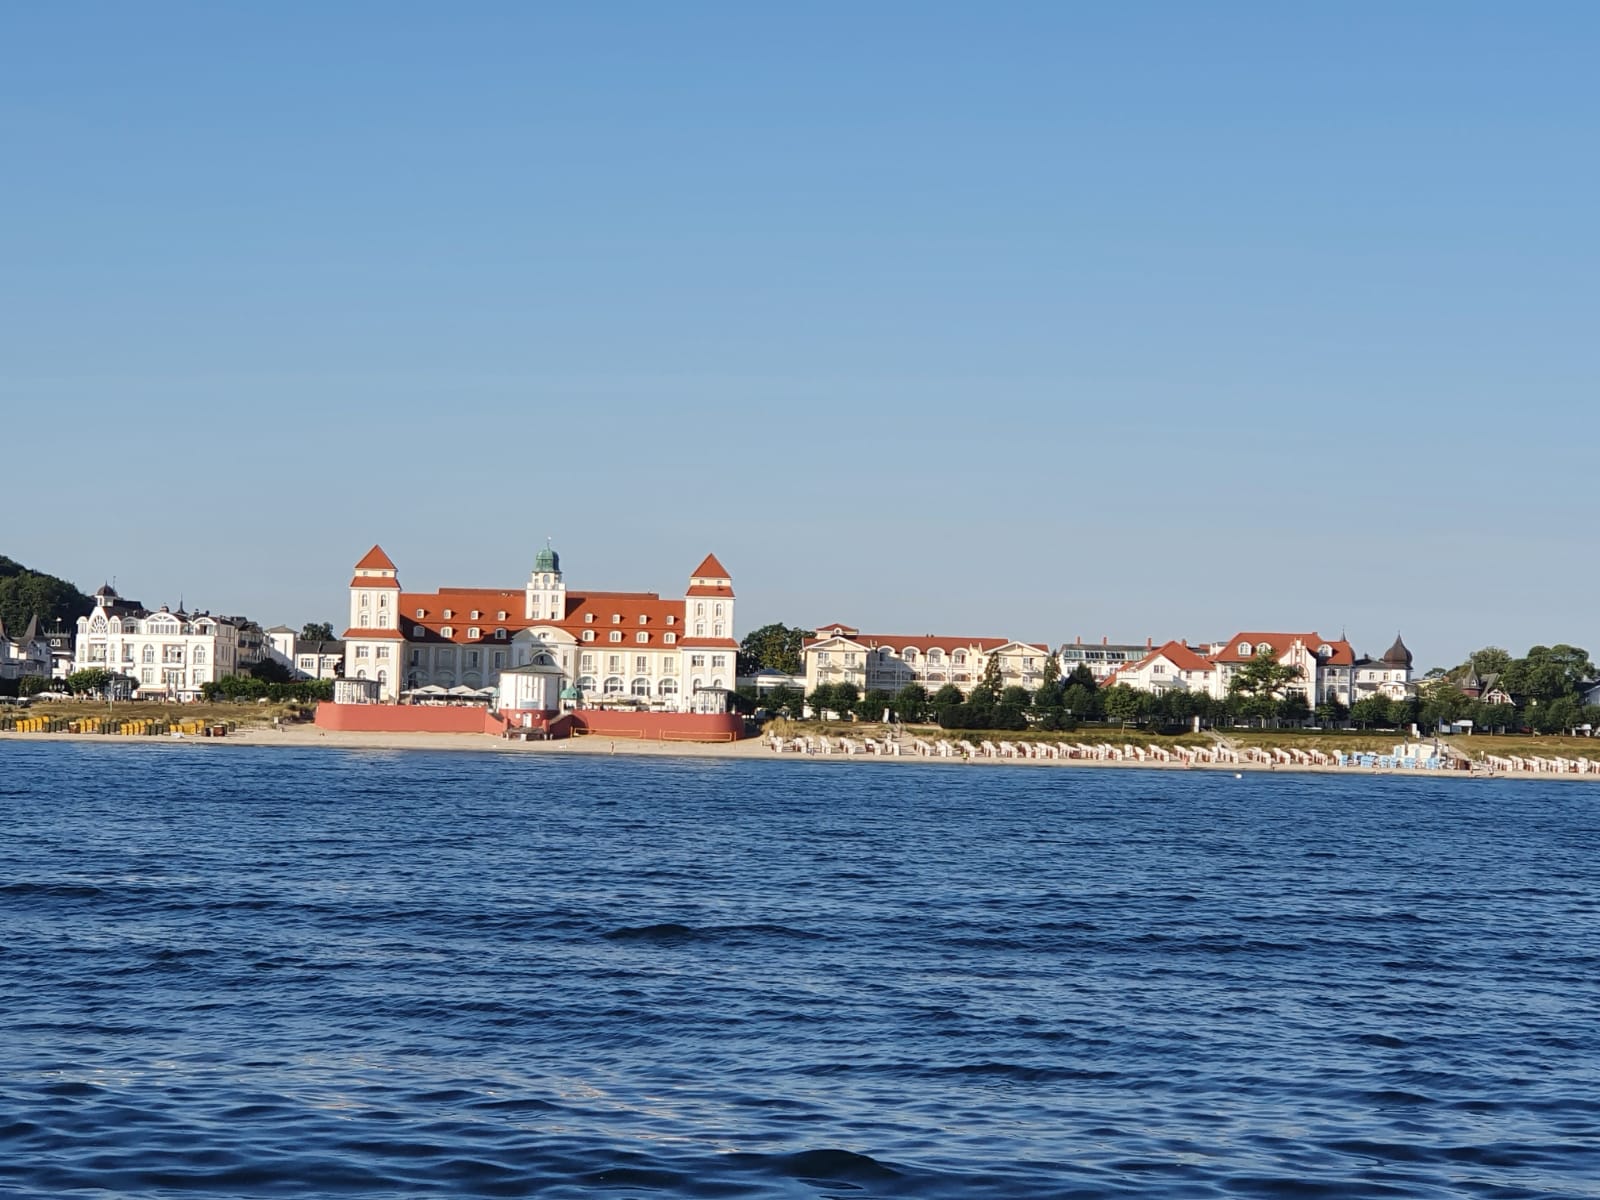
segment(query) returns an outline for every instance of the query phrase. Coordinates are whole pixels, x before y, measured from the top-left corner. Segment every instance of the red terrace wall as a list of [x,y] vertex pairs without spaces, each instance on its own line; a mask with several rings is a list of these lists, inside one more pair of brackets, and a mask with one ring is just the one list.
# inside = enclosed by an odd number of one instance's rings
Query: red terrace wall
[[[358,732],[503,734],[507,724],[497,715],[475,707],[391,705],[344,705],[322,702],[318,704],[314,724],[323,729]],[[640,713],[589,709],[572,712],[552,723],[552,735],[565,736],[564,726],[569,726],[573,733],[622,739],[713,742],[737,740],[743,736],[744,723],[737,714]]]
[[641,713],[592,709],[582,709],[571,713],[578,732],[594,736],[666,741],[692,741],[709,742],[737,740],[743,736],[745,722],[736,714]]
[[329,702],[318,702],[314,723],[321,728],[341,731],[501,734],[506,725],[497,715],[477,707],[336,704]]

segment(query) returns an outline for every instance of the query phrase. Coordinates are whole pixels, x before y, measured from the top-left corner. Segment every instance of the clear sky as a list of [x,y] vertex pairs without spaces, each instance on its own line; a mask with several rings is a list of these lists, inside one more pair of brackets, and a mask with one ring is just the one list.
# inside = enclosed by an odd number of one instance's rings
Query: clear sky
[[0,15],[0,552],[91,588],[112,575],[126,595],[285,622],[342,621],[350,565],[376,540],[397,560],[405,586],[519,585],[550,534],[572,585],[674,592],[709,549],[734,573],[742,632],[765,621],[1045,639],[1222,639],[1240,628],[1348,631],[1360,649],[1381,653],[1399,628],[1425,666],[1455,662],[1476,645],[1571,641],[1600,652],[1592,463],[1599,433],[1600,4],[1108,4],[410,4],[376,3],[7,5]]

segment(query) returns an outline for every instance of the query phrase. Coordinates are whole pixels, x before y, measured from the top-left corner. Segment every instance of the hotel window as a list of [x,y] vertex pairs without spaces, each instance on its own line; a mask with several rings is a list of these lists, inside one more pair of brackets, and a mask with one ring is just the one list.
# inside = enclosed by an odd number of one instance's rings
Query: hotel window
[[413,666],[420,664],[421,658],[421,651],[418,649],[411,649],[410,662]]
[[440,632],[441,636],[447,639],[453,637],[453,627],[447,625],[440,628]]
[[390,648],[386,645],[381,645],[376,648],[376,657],[379,659],[386,659],[390,658]]
[[416,617],[420,619],[425,617],[425,609],[420,607],[416,609]]
[[582,636],[582,640],[585,642],[594,642],[594,631],[590,630],[584,630]]
[[705,667],[705,655],[691,655],[690,662],[690,667]]
[[425,636],[426,632],[422,626],[414,626],[414,637],[421,638]]
[[371,598],[370,594],[363,592],[360,597],[360,606],[364,608],[370,607],[371,602]]
[[705,604],[702,602],[697,602],[695,608],[695,614],[697,617],[705,615]]
[[713,655],[711,661],[711,667],[715,669],[725,668],[726,660],[724,655]]
[[635,657],[635,673],[644,673],[648,671],[648,657],[640,655]]
[[444,609],[442,614],[445,619],[450,619],[453,615],[453,610],[449,608]]
[[504,621],[507,617],[507,613],[504,609],[497,612],[497,619]]
[[611,618],[612,624],[619,624],[621,620],[621,614],[613,613]]
[[641,614],[639,617],[638,624],[643,625],[647,623],[648,619],[647,615]]
[[696,623],[695,628],[695,637],[701,637],[705,636],[705,623],[701,621]]
[[143,668],[141,674],[141,682],[148,684],[154,682],[154,672],[153,668]]
[[592,671],[594,667],[594,655],[589,653],[581,654],[580,665],[580,670],[586,673]]
[[819,651],[817,654],[819,666],[828,666],[830,659],[830,655],[828,651]]
[[359,626],[365,628],[371,626],[371,618],[368,612],[364,611],[359,614]]
[[478,639],[481,635],[481,630],[477,627],[469,627],[467,631],[467,635],[469,639]]
[[364,659],[369,657],[370,650],[369,646],[361,645],[356,648],[356,658],[360,659]]
[[725,636],[725,625],[721,622],[716,622],[714,628],[714,636],[719,638]]
[[636,635],[636,641],[641,644],[647,644],[649,640],[649,633],[641,632]]
[[503,651],[498,651],[493,653],[493,667],[497,670],[503,667],[505,655]]
[[143,663],[153,663],[155,660],[155,648],[151,645],[147,645],[143,648],[142,657]]
[[481,614],[479,610],[471,610],[470,615],[470,619],[477,620],[480,618]]
[[193,655],[193,663],[198,665],[206,663],[206,652],[204,647],[195,647]]
[[666,624],[669,626],[675,625],[676,619],[674,615],[668,615],[666,618]]
[[609,635],[609,641],[614,642],[621,642],[622,638],[620,631],[612,631]]
[[594,615],[591,613],[587,613],[584,618],[586,624],[592,624],[594,620]]
[[479,651],[468,651],[466,655],[466,666],[469,668],[477,668],[480,663],[480,656]]
[[387,594],[380,594],[378,604],[379,608],[387,608],[389,599]]
[[714,608],[714,615],[718,617],[722,617],[725,615],[723,603],[718,602]]
[[496,628],[494,637],[495,636],[496,640],[505,640],[508,632],[503,628]]
[[614,672],[621,669],[621,656],[613,654],[608,656],[608,670]]
[[663,635],[663,643],[670,645],[675,644],[676,640],[676,634],[669,632]]

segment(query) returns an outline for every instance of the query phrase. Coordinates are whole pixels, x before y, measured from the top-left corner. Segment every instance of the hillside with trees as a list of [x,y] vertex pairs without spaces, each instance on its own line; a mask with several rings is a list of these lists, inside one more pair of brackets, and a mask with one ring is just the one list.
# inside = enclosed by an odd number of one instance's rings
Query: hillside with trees
[[59,624],[71,627],[78,617],[87,615],[93,609],[93,601],[70,582],[29,568],[5,556],[0,556],[0,617],[8,631],[20,632],[34,615],[38,615],[41,628],[50,628]]

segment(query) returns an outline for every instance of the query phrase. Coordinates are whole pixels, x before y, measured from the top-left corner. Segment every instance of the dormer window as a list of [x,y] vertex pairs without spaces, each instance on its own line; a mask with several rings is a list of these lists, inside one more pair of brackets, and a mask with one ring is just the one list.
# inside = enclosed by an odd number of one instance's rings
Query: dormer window
[[508,632],[503,628],[497,628],[494,635],[497,640],[505,640]]
[[594,631],[590,630],[584,630],[582,636],[582,640],[585,642],[594,642]]
[[612,642],[621,642],[622,638],[622,635],[620,631],[612,631],[609,636],[609,640]]
[[1242,657],[1250,657],[1253,652],[1253,648],[1248,642],[1241,642],[1238,647],[1238,654]]
[[636,636],[636,641],[641,644],[647,644],[649,640],[649,634],[645,632],[639,632]]
[[450,626],[443,626],[440,631],[442,637],[447,638],[447,639],[453,637],[453,628]]
[[663,635],[663,641],[665,644],[672,645],[676,643],[676,637],[675,633],[668,632]]
[[1328,644],[1324,644],[1318,647],[1317,655],[1324,658],[1332,656],[1332,649]]
[[666,624],[669,626],[675,625],[676,620],[674,615],[668,615],[666,618]]
[[586,614],[584,619],[586,624],[592,624],[594,620],[594,615],[591,613]]
[[442,614],[445,619],[450,619],[453,615],[453,610],[449,608],[444,609]]
[[420,626],[414,626],[413,635],[416,638],[423,638],[426,634],[424,627]]
[[621,620],[621,615],[613,612],[611,619],[613,624],[619,624]]
[[1263,642],[1256,645],[1256,653],[1267,654],[1272,653],[1273,649],[1270,643]]
[[420,619],[425,617],[426,611],[424,608],[420,607],[416,609],[416,617]]
[[497,612],[497,619],[502,621],[507,618],[507,613],[504,609]]
[[479,610],[471,610],[470,614],[470,618],[474,620],[479,619],[481,614]]
[[467,631],[467,635],[469,639],[478,639],[481,635],[479,627],[469,627]]
[[639,625],[645,625],[648,621],[648,616],[642,613],[639,617]]

